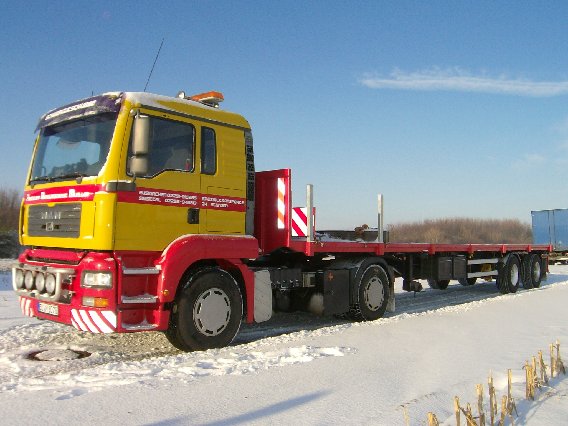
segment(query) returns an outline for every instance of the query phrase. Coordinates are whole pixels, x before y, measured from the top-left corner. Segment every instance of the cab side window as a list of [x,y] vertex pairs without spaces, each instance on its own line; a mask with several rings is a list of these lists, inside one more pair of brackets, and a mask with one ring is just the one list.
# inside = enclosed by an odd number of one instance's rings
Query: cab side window
[[201,133],[201,172],[204,174],[214,175],[217,170],[216,145],[216,135],[214,130],[210,128],[203,127]]
[[195,131],[193,126],[187,123],[180,122],[156,117],[151,117],[151,127],[148,158],[148,173],[145,175],[149,177],[154,176],[166,170],[194,171],[194,149]]

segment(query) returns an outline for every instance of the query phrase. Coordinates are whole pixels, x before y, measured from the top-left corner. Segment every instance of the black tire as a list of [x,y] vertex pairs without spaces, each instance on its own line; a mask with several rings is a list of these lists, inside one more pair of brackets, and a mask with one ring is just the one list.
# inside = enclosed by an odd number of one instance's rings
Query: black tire
[[238,332],[242,321],[243,309],[242,296],[238,285],[233,277],[226,271],[216,268],[208,268],[196,272],[185,283],[178,296],[171,314],[169,329],[166,333],[167,338],[175,347],[184,351],[204,350],[214,348],[224,347],[231,343]]
[[499,290],[502,294],[514,293],[518,290],[519,284],[521,280],[521,267],[519,259],[516,255],[510,255],[507,261],[502,267],[497,280],[497,286]]
[[543,276],[543,268],[542,261],[540,255],[536,254],[527,254],[523,259],[522,265],[523,267],[523,285],[525,289],[538,288],[541,284]]
[[356,298],[357,302],[350,307],[349,317],[355,320],[362,321],[371,321],[383,317],[390,298],[389,281],[387,274],[381,266],[377,265],[370,265],[363,273],[358,283]]
[[463,286],[469,286],[473,285],[477,282],[477,278],[475,277],[471,278],[462,278],[457,281]]
[[433,289],[445,290],[448,287],[450,280],[438,280],[428,279],[427,282],[429,287]]

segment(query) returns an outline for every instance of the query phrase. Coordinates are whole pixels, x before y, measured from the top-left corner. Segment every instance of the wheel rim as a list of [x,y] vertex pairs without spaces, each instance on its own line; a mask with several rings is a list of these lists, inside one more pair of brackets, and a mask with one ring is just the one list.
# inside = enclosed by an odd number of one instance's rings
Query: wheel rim
[[538,262],[534,262],[533,270],[532,275],[533,282],[537,282],[540,280],[541,272],[541,267],[540,262],[536,261]]
[[196,327],[203,335],[214,336],[218,335],[224,331],[230,321],[231,311],[230,299],[224,291],[218,288],[211,288],[200,294],[195,303],[193,310],[193,316]]
[[374,276],[370,278],[365,287],[364,294],[364,301],[367,308],[372,311],[377,311],[381,306],[384,300],[383,290],[383,286],[381,281],[378,277]]
[[515,287],[518,285],[519,279],[519,268],[517,264],[512,264],[510,270],[510,281],[511,285]]

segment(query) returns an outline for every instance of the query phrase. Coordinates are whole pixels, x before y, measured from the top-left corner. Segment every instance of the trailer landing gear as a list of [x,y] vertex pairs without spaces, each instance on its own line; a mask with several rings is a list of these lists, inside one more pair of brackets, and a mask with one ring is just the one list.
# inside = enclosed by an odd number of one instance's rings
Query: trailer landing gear
[[475,284],[477,280],[476,276],[472,278],[462,278],[457,281],[463,286],[470,286]]
[[448,287],[450,280],[440,280],[428,279],[427,282],[429,287],[433,289],[445,290]]

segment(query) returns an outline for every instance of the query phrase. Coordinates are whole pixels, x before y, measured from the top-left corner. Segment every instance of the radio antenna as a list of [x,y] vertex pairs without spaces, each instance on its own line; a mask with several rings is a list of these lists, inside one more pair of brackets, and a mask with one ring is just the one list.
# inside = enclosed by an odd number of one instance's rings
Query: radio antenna
[[153,72],[155,66],[157,61],[162,47],[164,42],[164,37],[162,40],[159,48],[154,61],[144,88],[144,92],[146,92],[146,90]]

